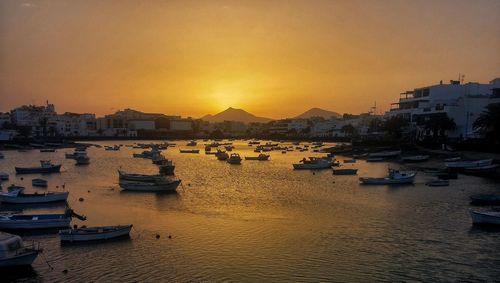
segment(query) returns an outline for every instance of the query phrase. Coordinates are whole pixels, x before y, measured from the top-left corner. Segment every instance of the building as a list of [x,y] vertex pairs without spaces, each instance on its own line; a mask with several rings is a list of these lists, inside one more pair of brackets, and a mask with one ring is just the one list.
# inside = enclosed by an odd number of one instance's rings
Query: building
[[133,120],[128,120],[127,125],[128,129],[137,131],[138,130],[155,130],[155,120],[151,119],[147,120],[141,119],[143,120],[135,119]]
[[[400,94],[399,101],[391,105],[391,109],[385,114],[388,118],[396,116],[402,117],[416,127],[418,119],[427,119],[432,116],[439,115],[446,115],[454,120],[456,126],[455,130],[447,132],[448,137],[457,138],[468,138],[477,137],[478,134],[473,130],[473,123],[489,103],[500,103],[500,77],[485,84],[471,82],[463,84],[459,81],[452,81],[448,84],[439,83],[439,84],[423,87],[416,88],[410,91],[406,91]],[[431,133],[420,133],[425,136]]]
[[4,113],[0,113],[0,129],[6,124],[10,124],[11,122],[11,117],[10,113],[6,112]]
[[24,105],[20,107],[13,109],[10,114],[12,123],[17,126],[24,127],[29,127],[31,131],[31,135],[38,136],[46,134],[47,128],[47,124],[50,119],[57,115],[55,108],[53,104],[49,104],[47,100],[46,106]]
[[124,109],[97,119],[96,123],[97,133],[104,136],[137,136],[137,130],[153,130],[157,129],[155,121],[159,119],[165,119],[169,120],[174,119],[180,119],[180,116],[169,116],[157,113],[146,113],[130,109]]
[[174,120],[170,120],[170,131],[180,131],[184,132],[189,131],[193,131],[193,121],[190,119],[172,119]]
[[95,114],[86,113],[82,114],[66,112],[66,113],[60,115],[56,115],[52,117],[48,120],[48,130],[47,135],[52,136],[96,136],[96,121]]

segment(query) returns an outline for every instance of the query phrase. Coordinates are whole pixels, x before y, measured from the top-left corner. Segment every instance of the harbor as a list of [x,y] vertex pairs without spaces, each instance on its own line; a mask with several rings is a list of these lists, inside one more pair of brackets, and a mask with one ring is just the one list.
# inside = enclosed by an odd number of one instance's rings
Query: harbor
[[[211,154],[186,154],[181,150],[189,143],[189,150],[202,151],[208,143],[216,153],[231,144],[230,156],[256,157],[257,141],[239,140],[201,141],[178,140],[167,143],[156,141],[121,141],[95,141],[85,151],[90,163],[78,167],[74,160],[65,157],[74,152],[73,148],[60,148],[53,152],[5,150],[0,165],[0,171],[9,175],[9,179],[1,183],[4,193],[11,184],[24,187],[23,194],[44,194],[48,192],[67,192],[67,204],[75,212],[85,216],[83,221],[73,217],[70,226],[89,227],[59,234],[64,229],[7,231],[21,237],[24,242],[36,242],[43,251],[26,270],[8,272],[8,281],[155,281],[232,281],[247,282],[264,281],[287,282],[336,281],[495,281],[500,247],[500,230],[494,226],[473,225],[471,211],[487,212],[495,209],[493,198],[486,207],[470,205],[472,195],[484,201],[484,195],[498,194],[498,180],[471,175],[461,171],[444,186],[427,186],[443,172],[427,167],[492,166],[493,161],[470,161],[446,158],[439,155],[413,155],[395,150],[357,154],[357,158],[350,152],[326,154],[327,149],[345,148],[340,144],[328,143],[314,145],[310,142],[258,141],[263,145],[267,144],[266,161],[260,162],[241,158],[232,163]],[[63,201],[36,205],[0,204],[1,215],[64,215],[67,207]],[[180,181],[172,192],[128,191],[121,184],[123,178],[132,183],[149,177],[152,182],[165,178]],[[168,177],[163,176],[148,154],[140,158],[133,156],[143,153],[152,144],[159,148],[156,154],[176,166]],[[15,167],[32,167],[41,160],[49,160],[54,164],[61,164],[60,172],[27,174],[16,174]],[[359,178],[391,178],[389,168],[412,178],[400,184],[363,185]],[[94,242],[70,243],[91,238],[99,230],[92,227],[103,227],[101,232],[121,237]],[[31,186],[34,178],[47,180],[47,187]],[[293,164],[307,164],[307,170],[295,170]],[[383,158],[377,162],[370,162],[369,158]]]

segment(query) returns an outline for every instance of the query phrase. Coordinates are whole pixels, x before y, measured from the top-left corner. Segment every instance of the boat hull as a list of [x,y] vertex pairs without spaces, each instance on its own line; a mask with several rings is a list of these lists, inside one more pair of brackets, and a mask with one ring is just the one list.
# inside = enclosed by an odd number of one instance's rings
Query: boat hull
[[64,228],[70,225],[71,218],[64,215],[57,215],[57,218],[43,219],[36,219],[38,220],[30,219],[23,219],[13,220],[9,217],[0,218],[0,229],[10,229],[14,230],[19,229],[41,229],[60,228]]
[[472,220],[473,224],[482,225],[500,225],[500,212],[482,212],[470,211],[470,213]]
[[[122,237],[129,236],[130,231],[133,225],[125,225],[121,226],[113,227],[108,231],[101,232],[79,233],[72,229],[66,230],[61,230],[59,233],[61,242],[77,242],[96,241],[112,239]],[[94,227],[92,228],[86,228],[89,229],[98,229],[101,227]],[[110,228],[108,227],[102,227],[105,228]]]
[[177,180],[170,183],[164,184],[152,184],[135,182],[131,183],[120,183],[121,188],[126,191],[132,191],[153,192],[174,192],[180,184],[181,180]]
[[403,184],[410,184],[414,182],[414,177],[412,177],[401,179],[378,178],[376,178],[362,177],[358,179],[364,184],[371,185],[384,185]]
[[334,175],[356,175],[358,170],[359,169],[334,169],[333,172]]
[[10,196],[0,195],[0,203],[21,204],[32,204],[45,203],[63,201],[67,200],[68,192],[60,192],[56,193],[41,194],[36,196],[32,195],[26,196]]
[[21,167],[15,167],[16,173],[19,174],[27,174],[46,173],[59,173],[61,168],[61,165],[56,165],[49,167],[45,168],[41,167],[25,168]]
[[38,256],[39,252],[38,250],[27,250],[21,254],[12,257],[1,259],[0,260],[0,267],[26,266],[31,265],[36,258]]

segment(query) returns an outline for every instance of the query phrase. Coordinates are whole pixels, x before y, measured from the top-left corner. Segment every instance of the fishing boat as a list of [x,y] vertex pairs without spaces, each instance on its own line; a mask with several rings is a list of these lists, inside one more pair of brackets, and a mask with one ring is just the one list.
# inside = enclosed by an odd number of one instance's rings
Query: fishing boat
[[486,194],[476,194],[471,196],[470,197],[470,204],[473,205],[500,205],[500,195]]
[[303,158],[299,163],[295,163],[293,164],[293,168],[297,170],[302,169],[326,169],[330,168],[333,164],[333,162],[331,158],[325,158],[309,157],[309,159]]
[[15,235],[3,232],[0,232],[0,267],[8,267],[27,266],[31,265],[41,251],[40,247],[33,242],[29,245],[25,245],[23,241],[20,236]]
[[194,140],[192,140],[185,145],[187,146],[196,146],[197,144],[198,143]]
[[218,160],[219,160],[223,161],[228,159],[229,158],[229,154],[227,152],[219,150],[217,150],[216,154],[215,154]]
[[76,159],[78,157],[83,156],[87,156],[87,155],[86,151],[77,151],[75,150],[74,152],[70,153],[66,153],[65,156],[66,159]]
[[433,180],[425,183],[426,186],[435,187],[445,186],[449,186],[450,183],[449,180]]
[[52,164],[50,160],[42,160],[40,161],[41,165],[40,167],[15,167],[16,173],[19,174],[23,174],[44,173],[55,173],[60,172],[61,164]]
[[60,228],[64,228],[70,226],[71,216],[66,214],[45,214],[23,215],[19,215],[0,215],[0,229],[39,229]]
[[405,156],[401,157],[401,160],[405,162],[412,162],[414,163],[419,162],[423,162],[428,160],[430,156],[428,155],[416,155],[412,156]]
[[80,155],[82,156],[78,156],[75,158],[76,164],[77,165],[86,165],[90,164],[90,158],[86,155]]
[[39,187],[47,187],[48,185],[48,181],[40,178],[34,178],[36,179],[32,179],[32,186]]
[[175,166],[173,162],[173,161],[166,159],[163,163],[159,164],[159,170],[160,174],[168,175],[172,175],[174,174]]
[[359,180],[364,184],[380,185],[385,184],[406,184],[413,183],[416,175],[416,171],[402,171],[393,169],[389,169],[389,173],[387,177],[380,178],[372,177],[360,177]]
[[159,149],[155,147],[152,150],[148,151],[147,150],[140,153],[133,153],[133,157],[136,158],[142,158],[151,159],[155,157],[156,156],[161,155],[161,153]]
[[477,167],[482,167],[486,166],[491,165],[493,160],[491,159],[486,159],[482,160],[462,161],[449,162],[445,163],[445,164],[447,168],[456,169],[467,169]]
[[120,146],[119,145],[116,145],[112,146],[104,146],[105,150],[110,151],[116,151],[120,150]]
[[353,169],[344,168],[340,169],[333,169],[333,174],[336,175],[356,175],[358,170],[359,169]]
[[34,204],[54,202],[67,200],[69,192],[57,192],[35,193],[27,193],[29,194],[24,193],[24,187],[12,186],[8,188],[8,192],[0,192],[0,202],[4,204],[6,203],[15,204]]
[[370,158],[384,158],[395,157],[401,154],[401,150],[396,150],[392,151],[384,151],[373,153],[371,153],[367,156]]
[[265,161],[269,160],[270,156],[269,154],[262,154],[262,153],[257,156],[245,157],[245,160],[252,160]]
[[492,211],[485,212],[473,211],[471,209],[470,213],[472,220],[473,224],[482,225],[500,225],[500,212]]
[[128,236],[133,225],[132,224],[128,225],[109,226],[91,227],[86,227],[67,229],[59,231],[60,240],[64,242],[81,242],[92,241],[107,240],[121,237]]
[[47,149],[42,149],[38,150],[42,153],[46,153],[53,152],[57,151],[54,149],[46,148]]
[[200,150],[198,149],[179,149],[180,153],[191,153],[198,154]]
[[150,175],[146,174],[130,173],[128,173],[124,171],[118,170],[120,180],[128,181],[141,182],[154,182],[163,180],[166,177],[162,174],[154,174]]
[[160,192],[174,192],[181,182],[181,180],[176,180],[165,180],[150,182],[144,182],[124,181],[120,181],[119,185],[123,190],[130,191],[137,191]]
[[9,180],[9,174],[2,172],[0,172],[0,181],[4,181]]
[[231,153],[230,157],[226,160],[229,164],[241,164],[242,159],[238,153]]

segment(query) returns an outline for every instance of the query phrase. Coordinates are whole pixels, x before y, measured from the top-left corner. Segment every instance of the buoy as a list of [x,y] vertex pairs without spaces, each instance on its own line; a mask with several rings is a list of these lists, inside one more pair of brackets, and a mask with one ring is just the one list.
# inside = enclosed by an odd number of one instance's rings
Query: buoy
[[170,235],[167,237],[170,239],[172,239],[172,236]]
[[76,225],[75,223],[73,226],[74,229],[77,229],[78,227],[77,223]]
[[68,273],[68,271],[69,270],[65,269],[64,268],[63,273]]
[[88,193],[90,193],[90,190],[88,190]]
[[19,179],[23,180],[25,178],[22,177]]
[[79,200],[80,202],[84,201],[84,198],[80,197]]
[[56,188],[59,188],[59,186],[56,186]]
[[158,234],[156,234],[156,239],[159,239],[160,237],[160,235]]
[[315,172],[313,172],[313,175],[315,175]]

